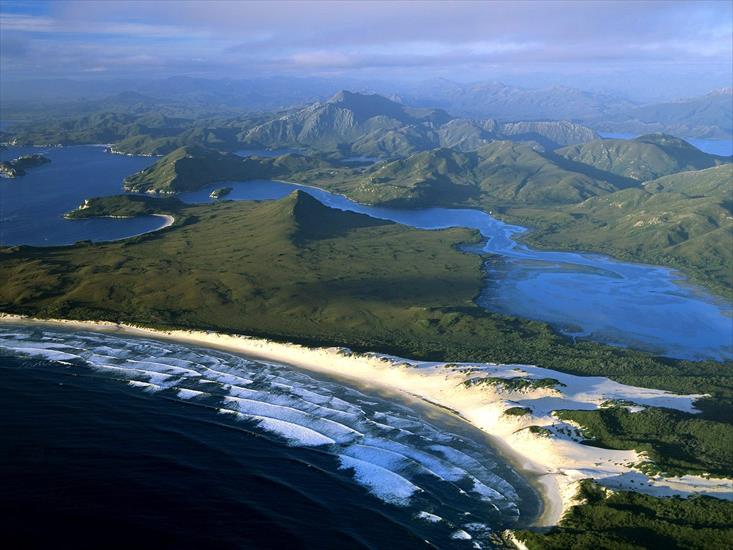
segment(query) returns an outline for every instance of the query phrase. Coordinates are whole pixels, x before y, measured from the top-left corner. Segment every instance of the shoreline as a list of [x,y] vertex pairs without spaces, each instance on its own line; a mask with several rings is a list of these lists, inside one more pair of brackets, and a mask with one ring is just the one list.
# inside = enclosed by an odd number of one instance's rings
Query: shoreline
[[[201,330],[162,330],[104,321],[81,321],[57,319],[39,319],[18,315],[0,313],[0,323],[46,325],[165,340],[218,349],[244,355],[253,359],[284,364],[325,375],[385,387],[451,410],[467,422],[486,433],[499,452],[538,491],[542,504],[542,513],[533,523],[533,527],[549,527],[557,524],[565,513],[575,504],[579,482],[590,477],[610,489],[630,490],[658,496],[705,494],[733,500],[733,480],[688,475],[680,477],[647,476],[634,467],[645,458],[635,451],[619,451],[584,445],[576,427],[555,418],[551,410],[560,408],[593,409],[611,399],[627,399],[644,406],[663,406],[695,413],[693,403],[700,395],[680,396],[664,391],[623,385],[602,377],[580,377],[529,365],[498,365],[494,364],[425,362],[374,353],[354,353],[344,348],[315,348],[240,335],[233,335]],[[486,376],[497,378],[555,378],[561,383],[555,388],[536,388],[528,390],[509,390],[503,386],[464,383]],[[506,409],[519,406],[530,407],[531,413],[518,416],[505,414]],[[540,428],[534,432],[529,426]]]
[[[155,233],[171,226],[175,223],[175,217],[168,214],[154,213],[156,214],[148,214],[151,216],[164,219],[163,225],[157,228],[139,233],[115,239],[99,241],[93,241],[96,243],[105,243],[121,241],[132,238]],[[133,219],[142,216],[121,216],[107,215],[105,216],[96,216],[87,219],[94,219],[92,218],[100,219],[104,218],[111,219]],[[79,221],[77,219],[64,216],[64,219],[68,221]]]

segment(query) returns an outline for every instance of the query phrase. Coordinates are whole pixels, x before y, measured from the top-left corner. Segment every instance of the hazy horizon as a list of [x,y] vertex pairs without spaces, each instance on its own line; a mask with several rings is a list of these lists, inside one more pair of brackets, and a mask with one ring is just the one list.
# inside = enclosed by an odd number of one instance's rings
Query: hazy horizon
[[6,83],[31,87],[34,80],[65,78],[90,83],[154,80],[175,76],[215,79],[305,78],[333,82],[333,89],[355,85],[391,86],[396,90],[414,83],[442,77],[459,83],[496,81],[515,86],[538,88],[562,85],[644,101],[689,97],[732,86],[733,30],[733,4],[729,2],[451,2],[349,2],[188,2],[172,3],[111,1],[72,1],[3,2],[0,8],[0,70]]

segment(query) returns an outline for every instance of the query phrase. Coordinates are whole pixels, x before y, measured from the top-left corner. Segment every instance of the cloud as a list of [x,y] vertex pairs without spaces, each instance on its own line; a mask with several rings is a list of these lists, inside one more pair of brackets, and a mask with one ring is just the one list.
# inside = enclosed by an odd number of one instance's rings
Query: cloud
[[53,73],[91,72],[103,66],[106,73],[146,76],[154,69],[159,76],[181,72],[211,76],[235,74],[293,74],[336,73],[354,76],[389,73],[399,77],[443,75],[467,78],[475,75],[537,71],[537,66],[554,66],[559,71],[598,73],[622,66],[630,72],[662,67],[670,73],[696,66],[704,79],[704,70],[722,71],[733,60],[733,3],[712,1],[555,1],[491,2],[455,1],[375,2],[277,1],[221,2],[209,1],[151,2],[59,0],[32,4],[5,2],[0,9],[0,67],[7,78]]

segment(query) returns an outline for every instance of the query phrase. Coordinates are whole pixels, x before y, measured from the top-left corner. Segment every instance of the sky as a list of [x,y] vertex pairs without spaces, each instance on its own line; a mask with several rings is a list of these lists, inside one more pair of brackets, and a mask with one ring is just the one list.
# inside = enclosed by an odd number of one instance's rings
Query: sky
[[182,75],[210,78],[254,78],[266,76],[287,76],[419,81],[439,77],[462,82],[495,80],[532,87],[562,84],[631,95],[655,92],[686,96],[733,85],[733,0],[693,1],[555,1],[474,2],[299,1],[295,2],[55,0],[51,1],[0,0],[0,78],[11,80],[66,77],[80,79],[153,78]]

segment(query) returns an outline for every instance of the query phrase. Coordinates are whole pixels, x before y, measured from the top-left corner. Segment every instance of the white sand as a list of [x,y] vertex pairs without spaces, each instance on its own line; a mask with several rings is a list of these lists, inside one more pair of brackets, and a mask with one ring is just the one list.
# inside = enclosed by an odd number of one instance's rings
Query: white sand
[[[603,377],[579,377],[533,366],[466,363],[429,363],[376,354],[355,354],[339,348],[314,348],[250,337],[202,331],[163,331],[106,322],[89,322],[58,320],[31,320],[20,316],[0,314],[0,321],[11,323],[55,324],[71,328],[171,340],[227,350],[256,359],[287,364],[364,384],[379,385],[406,393],[454,410],[469,422],[493,437],[508,459],[540,482],[545,508],[537,526],[555,525],[575,502],[579,480],[591,478],[610,488],[632,490],[659,496],[705,494],[733,500],[733,479],[707,479],[699,476],[665,477],[648,477],[633,466],[645,459],[634,451],[615,451],[583,445],[576,427],[553,416],[552,411],[560,409],[595,409],[609,399],[623,399],[638,404],[632,410],[650,406],[662,406],[695,413],[693,403],[701,395],[677,395],[663,391],[623,385]],[[464,386],[463,381],[487,376],[505,378],[554,378],[566,386],[512,392],[492,385]],[[518,406],[532,408],[532,414],[520,416],[504,415],[505,409]],[[550,436],[532,433],[528,426],[541,426],[552,431]]]
[[175,218],[171,215],[161,214],[153,214],[153,216],[160,217],[164,219],[165,221],[164,225],[163,225],[155,230],[156,231],[169,227],[175,222]]

